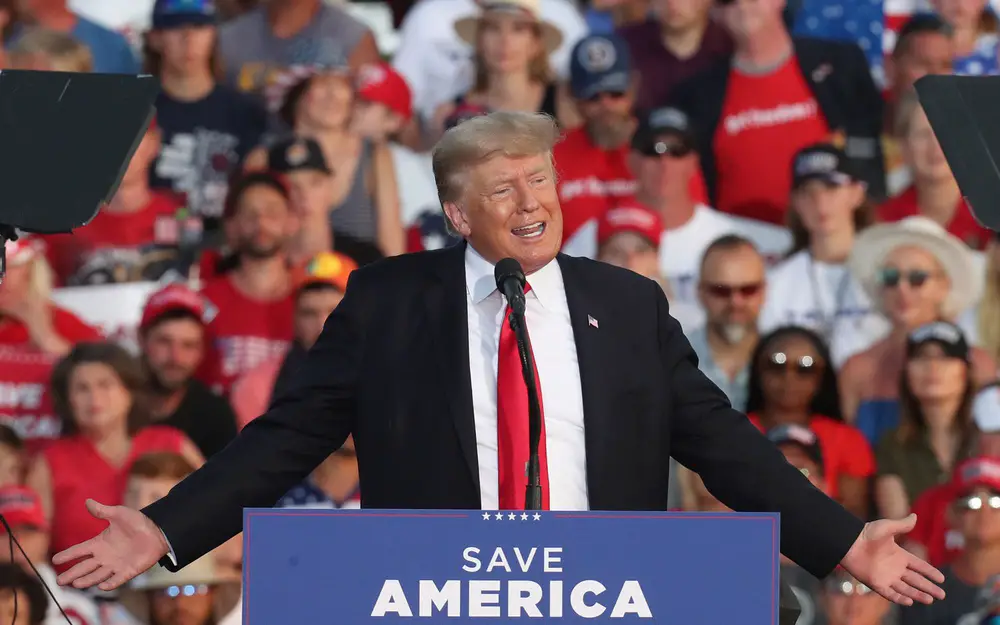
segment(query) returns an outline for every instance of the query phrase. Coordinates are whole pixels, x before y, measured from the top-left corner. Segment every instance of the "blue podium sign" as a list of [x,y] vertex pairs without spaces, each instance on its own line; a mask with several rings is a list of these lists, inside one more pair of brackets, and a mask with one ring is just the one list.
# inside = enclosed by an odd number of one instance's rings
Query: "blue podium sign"
[[641,620],[682,625],[778,625],[779,525],[778,514],[426,511],[248,509],[244,516],[244,625],[281,625],[313,623],[360,625],[421,621],[427,623],[475,623],[487,619],[543,618],[571,624],[606,620]]

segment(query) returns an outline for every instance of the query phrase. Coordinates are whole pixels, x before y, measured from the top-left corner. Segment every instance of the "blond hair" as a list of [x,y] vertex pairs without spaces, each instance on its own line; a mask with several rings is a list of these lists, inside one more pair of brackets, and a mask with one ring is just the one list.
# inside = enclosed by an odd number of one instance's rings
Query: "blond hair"
[[9,53],[12,60],[42,57],[49,61],[52,71],[75,72],[85,73],[93,71],[93,58],[89,48],[68,34],[52,30],[40,28],[31,28],[13,45]]
[[457,201],[464,190],[463,177],[470,168],[499,156],[518,158],[545,154],[551,165],[553,148],[561,136],[557,122],[550,116],[540,113],[512,112],[495,112],[469,119],[446,131],[433,149],[432,163],[439,199],[442,204]]

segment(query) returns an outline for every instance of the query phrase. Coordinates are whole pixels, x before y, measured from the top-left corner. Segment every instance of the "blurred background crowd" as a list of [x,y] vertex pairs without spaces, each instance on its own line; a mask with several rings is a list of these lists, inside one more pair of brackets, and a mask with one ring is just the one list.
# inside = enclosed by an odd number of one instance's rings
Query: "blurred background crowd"
[[[782,569],[803,607],[799,625],[949,625],[988,622],[1000,600],[1000,335],[1000,238],[974,221],[911,85],[924,74],[1000,74],[1000,20],[987,0],[699,0],[355,0],[0,0],[0,62],[5,69],[153,74],[161,83],[156,115],[113,198],[88,225],[71,235],[25,236],[7,247],[9,266],[0,301],[0,510],[76,625],[231,625],[240,623],[240,536],[176,575],[157,568],[114,595],[56,589],[50,555],[104,529],[84,508],[86,498],[138,507],[151,503],[230,441],[288,381],[342,297],[350,271],[384,257],[453,245],[438,202],[428,150],[448,127],[491,110],[540,111],[554,116],[566,133],[556,152],[566,252],[629,268],[661,283],[703,369],[808,478],[862,518],[920,516],[907,545],[947,572],[945,601],[899,611],[840,571],[820,582],[786,561]],[[23,625],[66,622],[19,555],[0,548],[0,623]],[[276,505],[339,508],[359,507],[358,470],[351,440]],[[676,510],[723,510],[694,473],[677,466],[670,494]]]

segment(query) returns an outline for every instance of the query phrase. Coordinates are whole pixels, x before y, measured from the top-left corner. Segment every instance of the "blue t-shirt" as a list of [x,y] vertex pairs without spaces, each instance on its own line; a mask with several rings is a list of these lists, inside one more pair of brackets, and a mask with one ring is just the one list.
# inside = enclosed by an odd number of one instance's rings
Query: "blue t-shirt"
[[161,91],[156,101],[157,123],[162,133],[162,149],[150,172],[151,184],[154,188],[167,189],[186,197],[188,208],[196,215],[202,217],[206,231],[216,230],[221,216],[229,178],[249,151],[257,145],[266,126],[266,115],[263,107],[250,97],[224,85],[218,85],[204,98],[194,102],[179,101]]
[[[141,70],[141,66],[126,38],[122,35],[78,15],[76,24],[69,34],[89,49],[93,62],[93,72],[98,73],[109,73],[138,74]],[[8,47],[15,43],[23,31],[22,27],[15,27],[7,43]]]

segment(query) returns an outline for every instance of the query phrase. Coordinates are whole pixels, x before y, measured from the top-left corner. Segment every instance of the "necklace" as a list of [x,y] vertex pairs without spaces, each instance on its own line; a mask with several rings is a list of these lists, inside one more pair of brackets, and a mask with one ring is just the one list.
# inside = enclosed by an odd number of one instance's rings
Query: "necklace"
[[828,315],[823,305],[821,294],[827,291],[820,283],[817,263],[810,253],[808,271],[810,279],[813,300],[819,321],[817,331],[828,345],[832,337],[837,316],[842,310],[850,284],[850,274],[845,267],[834,291],[834,299],[832,309]]

